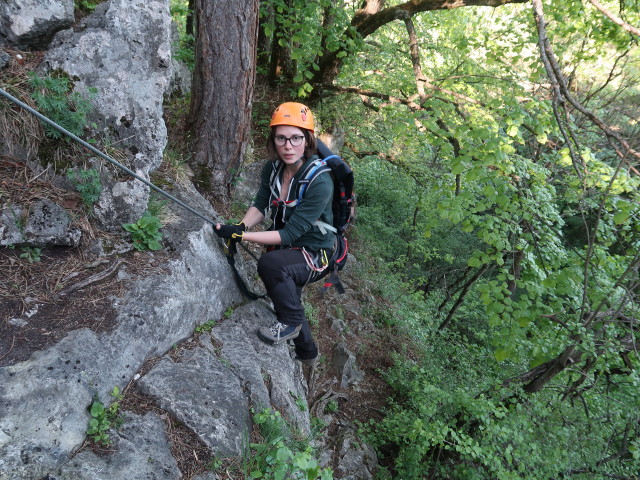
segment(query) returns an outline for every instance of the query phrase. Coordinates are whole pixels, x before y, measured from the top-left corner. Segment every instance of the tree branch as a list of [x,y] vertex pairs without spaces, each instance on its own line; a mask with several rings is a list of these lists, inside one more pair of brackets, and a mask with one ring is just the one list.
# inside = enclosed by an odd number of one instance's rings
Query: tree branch
[[603,6],[596,0],[588,0],[592,5],[612,21],[628,32],[639,37],[640,37],[640,29],[633,26],[626,22],[621,18],[608,10]]
[[[363,39],[374,33],[378,29],[391,22],[426,11],[447,10],[471,6],[481,6],[498,7],[506,4],[521,3],[527,3],[528,0],[410,0],[404,3],[385,8],[383,0],[365,0],[360,9],[356,11],[349,26],[342,35],[343,39]],[[325,51],[318,63],[320,68],[314,77],[311,83],[320,85],[333,83],[340,70],[343,60],[342,56],[337,56],[345,51],[344,47],[334,51]]]
[[[538,29],[540,54],[547,73],[552,83],[555,98],[565,109],[565,101],[570,104],[599,128],[610,139],[615,141],[619,146],[612,145],[616,153],[626,163],[628,163],[628,154],[640,160],[640,152],[631,148],[628,142],[593,113],[587,109],[571,95],[567,86],[566,81],[556,60],[546,33],[546,29],[543,8],[541,0],[532,0],[534,16]],[[567,138],[567,146],[571,148],[572,143]]]

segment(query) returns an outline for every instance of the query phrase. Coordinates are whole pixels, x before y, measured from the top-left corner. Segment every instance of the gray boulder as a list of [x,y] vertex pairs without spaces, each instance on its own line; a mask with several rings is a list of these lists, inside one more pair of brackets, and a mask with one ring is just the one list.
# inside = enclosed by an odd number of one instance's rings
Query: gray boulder
[[374,478],[373,474],[378,465],[377,456],[375,452],[370,446],[363,443],[355,436],[355,429],[348,427],[341,427],[338,434],[341,438],[341,443],[338,455],[338,465],[336,469],[337,476],[345,480],[370,480]]
[[[136,179],[118,181],[104,170],[101,176],[102,188],[98,202],[92,207],[99,224],[107,231],[120,231],[123,223],[135,223],[144,213],[147,208],[149,198],[150,188],[144,183]],[[136,174],[148,181],[150,177],[142,170],[138,170]]]
[[216,456],[240,456],[249,437],[250,425],[248,401],[243,392],[240,380],[221,360],[202,348],[197,348],[187,353],[178,364],[166,357],[138,382],[143,393],[156,397],[161,408],[170,412],[181,422],[198,434],[200,438]]
[[265,326],[275,323],[276,317],[270,306],[258,301],[249,303],[235,310],[231,316],[212,331],[212,344],[214,349],[232,365],[232,369],[242,379],[244,387],[252,404],[258,408],[273,407],[277,409],[302,432],[309,433],[310,427],[309,409],[306,401],[307,387],[300,364],[292,360],[293,355],[288,345],[283,344],[276,347],[265,344],[256,336],[256,330],[261,326]]
[[5,52],[1,50],[0,51],[0,70],[4,69],[9,63],[11,57]]
[[356,357],[347,347],[345,342],[339,342],[334,349],[332,363],[340,377],[340,386],[344,388],[358,383],[364,379],[364,373],[356,366]]
[[38,247],[63,246],[74,247],[80,243],[81,233],[79,228],[72,225],[72,220],[64,208],[48,199],[40,199],[30,207],[26,221],[22,217],[23,211],[20,206],[6,205],[0,212],[0,246],[27,245]]
[[98,455],[86,449],[75,456],[72,460],[64,464],[55,474],[51,474],[46,478],[60,480],[84,480],[145,479],[179,480],[182,476],[168,446],[164,422],[151,412],[143,417],[130,412],[125,412],[126,418],[125,422],[121,428],[111,434],[112,443],[110,447],[113,453],[106,455]]
[[8,43],[19,49],[25,50],[30,49],[44,49],[57,31],[71,26],[74,21],[74,0],[4,0],[0,4],[0,43]]
[[[163,98],[169,90],[174,75],[171,51],[171,19],[168,0],[151,0],[143,2],[132,2],[128,0],[112,0],[99,5],[93,13],[84,19],[79,29],[59,31],[54,38],[43,63],[44,73],[60,69],[74,79],[75,90],[89,95],[89,88],[97,88],[97,93],[91,96],[95,108],[89,119],[98,126],[93,133],[108,142],[127,158],[122,162],[144,179],[161,164],[168,134],[163,119]],[[118,228],[122,224],[137,220],[145,211],[149,190],[136,181],[122,181],[112,175],[114,180],[106,180],[95,214],[106,229]]]

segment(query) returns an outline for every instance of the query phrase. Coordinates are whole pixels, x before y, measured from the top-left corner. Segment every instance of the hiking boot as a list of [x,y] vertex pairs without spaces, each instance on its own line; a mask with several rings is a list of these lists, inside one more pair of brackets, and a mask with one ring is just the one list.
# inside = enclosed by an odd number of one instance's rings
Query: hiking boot
[[295,360],[299,361],[303,364],[311,367],[315,367],[319,361],[320,355],[318,351],[318,355],[316,357],[309,359],[303,359],[296,355]]
[[287,325],[279,322],[276,322],[269,327],[260,327],[257,333],[259,338],[265,342],[274,345],[286,342],[288,340],[298,337],[301,329],[301,325]]

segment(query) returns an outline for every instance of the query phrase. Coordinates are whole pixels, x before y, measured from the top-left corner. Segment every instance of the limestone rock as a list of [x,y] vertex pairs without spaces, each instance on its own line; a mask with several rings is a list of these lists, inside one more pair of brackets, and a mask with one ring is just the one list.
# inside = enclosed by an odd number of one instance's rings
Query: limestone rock
[[[89,121],[97,126],[91,134],[107,140],[126,157],[121,163],[144,178],[161,164],[167,140],[167,132],[163,117],[163,100],[174,75],[171,51],[171,19],[168,0],[133,1],[129,0],[112,0],[99,5],[92,14],[84,19],[78,30],[62,30],[56,34],[43,62],[44,73],[60,69],[74,79],[74,90],[89,95],[90,89],[95,88],[97,93],[90,95],[95,108],[89,115]],[[120,180],[112,174],[103,180],[103,190],[95,211],[104,228],[116,229],[123,223],[131,223],[141,217],[146,207],[149,193],[148,188],[138,181]]]
[[[95,395],[105,403],[114,386],[124,388],[138,371],[147,358],[162,355],[177,343],[189,337],[202,318],[219,318],[228,305],[240,302],[240,295],[235,284],[225,279],[233,278],[223,254],[212,239],[211,227],[207,226],[187,234],[189,247],[175,260],[165,266],[166,274],[146,277],[133,283],[125,296],[113,304],[118,312],[113,331],[99,334],[86,329],[77,330],[49,349],[34,354],[29,360],[0,369],[0,479],[29,480],[42,477],[58,469],[84,441],[89,418],[87,409]],[[132,477],[111,477],[116,480]]]
[[340,384],[343,388],[360,382],[364,377],[364,373],[357,367],[355,355],[349,350],[344,342],[339,342],[334,349],[334,353],[332,362],[334,367],[340,376],[341,380]]
[[9,43],[19,49],[26,50],[31,48],[38,49],[45,48],[57,31],[71,26],[74,21],[74,0],[3,0],[0,4],[0,42]]
[[340,478],[347,480],[370,480],[374,478],[373,473],[378,464],[377,456],[372,448],[358,440],[351,429],[344,427],[338,435],[342,435],[342,444],[340,448],[338,464],[336,471]]
[[79,228],[72,226],[71,218],[64,208],[49,199],[40,199],[30,207],[26,221],[22,218],[23,210],[20,206],[6,205],[0,212],[0,246],[23,245],[38,247],[63,246],[74,247],[80,243],[81,233]]
[[1,50],[0,51],[0,70],[6,67],[9,63],[11,56],[5,52]]
[[152,479],[175,480],[182,478],[181,474],[168,446],[164,423],[154,413],[149,413],[144,416],[140,416],[130,412],[123,412],[126,417],[125,423],[119,429],[110,431],[111,447],[114,452],[105,456],[100,456],[88,450],[84,450],[73,458],[70,462],[66,463],[54,474],[49,475],[48,479],[65,480],[103,480],[126,479]]
[[156,398],[160,407],[174,415],[177,419],[196,433],[216,456],[238,456],[242,455],[246,440],[249,436],[250,428],[249,407],[247,399],[244,395],[240,379],[216,357],[206,350],[198,348],[187,352],[187,356],[177,363],[165,358],[159,363],[145,376],[141,378],[138,384],[142,392]]
[[219,354],[229,362],[234,372],[240,377],[252,403],[258,408],[273,407],[281,411],[287,420],[293,423],[303,432],[310,433],[310,421],[306,399],[306,385],[300,364],[292,359],[292,353],[288,345],[270,346],[261,341],[256,334],[258,327],[272,324],[276,319],[272,309],[261,302],[251,302],[235,310],[232,315],[212,331],[213,343],[218,345]]

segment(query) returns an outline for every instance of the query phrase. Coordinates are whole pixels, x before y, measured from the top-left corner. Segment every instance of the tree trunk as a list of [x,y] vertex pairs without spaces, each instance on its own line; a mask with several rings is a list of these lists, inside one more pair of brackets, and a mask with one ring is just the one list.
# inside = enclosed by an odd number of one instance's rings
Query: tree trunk
[[190,122],[195,136],[194,149],[194,160],[199,186],[223,198],[229,194],[231,178],[240,165],[250,138],[250,122],[255,78],[256,50],[259,0],[245,0],[231,4],[222,0],[196,0],[196,66],[194,71],[190,115]]
[[188,0],[188,12],[186,18],[186,35],[194,35],[194,26],[195,4],[195,0]]
[[[278,78],[282,76],[290,80],[295,76],[295,67],[291,58],[291,49],[289,36],[286,29],[282,23],[278,21],[278,17],[276,14],[276,26],[271,43],[271,49],[270,62],[268,72],[268,81],[274,86]],[[293,9],[291,4],[291,0],[285,0],[285,6],[292,16]]]

